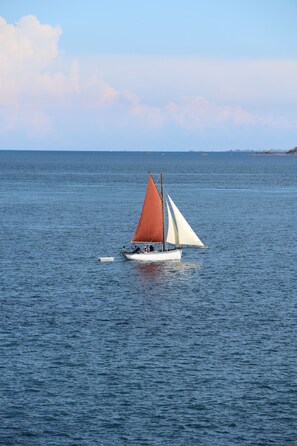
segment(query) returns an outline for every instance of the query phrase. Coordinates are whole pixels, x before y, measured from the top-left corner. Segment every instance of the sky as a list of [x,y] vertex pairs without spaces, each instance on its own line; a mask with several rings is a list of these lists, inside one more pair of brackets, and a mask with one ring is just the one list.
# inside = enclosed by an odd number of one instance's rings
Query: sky
[[297,0],[151,0],[146,2],[137,0],[25,0],[0,0],[0,149],[181,151],[196,150],[288,150],[297,145]]

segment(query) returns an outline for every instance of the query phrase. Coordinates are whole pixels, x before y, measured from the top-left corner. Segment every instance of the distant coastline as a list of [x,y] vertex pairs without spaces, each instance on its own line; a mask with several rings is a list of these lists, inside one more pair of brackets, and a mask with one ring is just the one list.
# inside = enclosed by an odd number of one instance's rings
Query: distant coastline
[[267,155],[280,156],[293,155],[297,155],[297,147],[294,148],[287,151],[281,150],[272,150],[274,149],[268,150],[260,150],[262,151],[256,150],[230,150],[227,152],[242,153],[249,153],[253,155]]
[[297,147],[294,148],[287,151],[277,150],[267,150],[259,152],[259,151],[256,152],[257,154],[272,155],[276,156],[297,155]]
[[279,149],[253,150],[255,149],[237,149],[215,150],[188,149],[182,150],[102,150],[90,149],[86,150],[76,149],[32,149],[24,148],[26,149],[12,148],[0,148],[0,152],[13,152],[52,153],[56,152],[65,153],[136,153],[155,154],[159,153],[163,154],[170,153],[194,153],[199,154],[203,156],[207,156],[211,154],[218,153],[227,153],[234,154],[238,153],[254,155],[265,155],[278,156],[297,155],[297,147],[296,147],[287,151]]

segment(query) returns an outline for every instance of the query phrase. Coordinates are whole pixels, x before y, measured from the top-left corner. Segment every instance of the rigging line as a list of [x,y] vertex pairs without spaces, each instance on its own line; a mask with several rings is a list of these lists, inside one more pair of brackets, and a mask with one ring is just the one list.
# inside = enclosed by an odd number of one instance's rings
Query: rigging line
[[[149,171],[147,173],[152,176],[156,185],[159,184],[160,184],[160,173],[157,173]],[[155,177],[157,177],[156,181],[155,179],[154,176]]]

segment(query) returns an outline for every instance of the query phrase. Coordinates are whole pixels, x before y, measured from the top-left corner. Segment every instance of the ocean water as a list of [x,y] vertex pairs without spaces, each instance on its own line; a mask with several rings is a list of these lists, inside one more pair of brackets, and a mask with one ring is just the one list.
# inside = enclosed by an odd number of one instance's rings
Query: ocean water
[[[64,152],[17,152],[1,151],[0,156],[0,244],[1,250],[0,291],[0,445],[19,446],[209,445],[297,445],[297,230],[297,156],[265,156],[237,153],[126,153]],[[209,246],[208,250],[185,250],[181,263],[139,265],[121,260],[120,248],[129,242],[137,224],[145,191],[148,172],[164,172],[166,189],[202,240]],[[97,262],[99,256],[116,256],[114,263]]]

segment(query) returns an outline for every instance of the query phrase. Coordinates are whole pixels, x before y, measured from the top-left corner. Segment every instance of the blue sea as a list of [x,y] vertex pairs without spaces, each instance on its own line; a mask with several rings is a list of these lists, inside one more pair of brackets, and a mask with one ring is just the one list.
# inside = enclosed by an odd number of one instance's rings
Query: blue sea
[[[0,242],[1,250],[0,291],[0,444],[4,446],[111,446],[132,445],[168,446],[297,445],[297,156],[272,156],[247,153],[141,153],[0,151]],[[209,246],[208,250],[184,250],[182,262],[162,264],[138,264],[123,261],[119,253],[122,246],[128,244],[136,228],[142,205],[149,171],[156,175],[163,171],[166,190],[204,243]],[[97,257],[116,256],[113,263],[99,263]]]

